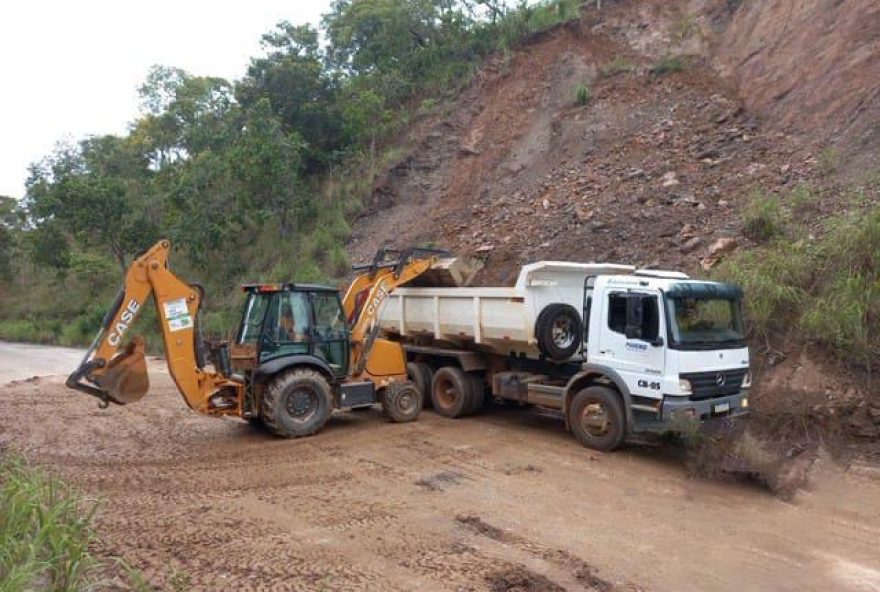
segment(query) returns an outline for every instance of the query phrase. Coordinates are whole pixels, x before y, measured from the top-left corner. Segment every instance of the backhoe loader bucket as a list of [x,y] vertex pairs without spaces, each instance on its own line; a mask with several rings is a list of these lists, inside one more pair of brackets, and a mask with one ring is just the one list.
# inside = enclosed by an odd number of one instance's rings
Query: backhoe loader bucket
[[112,400],[121,404],[133,403],[143,398],[149,387],[149,382],[145,358],[145,349],[143,337],[136,336],[126,345],[124,350],[114,357],[109,363],[106,370],[97,380],[99,387],[107,392]]

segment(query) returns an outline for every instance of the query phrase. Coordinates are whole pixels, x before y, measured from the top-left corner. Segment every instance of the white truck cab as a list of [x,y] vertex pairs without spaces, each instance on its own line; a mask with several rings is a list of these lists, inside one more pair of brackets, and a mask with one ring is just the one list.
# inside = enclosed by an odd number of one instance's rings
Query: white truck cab
[[749,357],[743,326],[741,308],[742,291],[738,287],[723,283],[692,280],[682,273],[638,270],[627,276],[597,276],[587,298],[586,367],[600,368],[615,373],[628,391],[639,425],[632,427],[654,430],[665,427],[677,414],[699,420],[743,414],[748,407],[748,390],[750,386]]

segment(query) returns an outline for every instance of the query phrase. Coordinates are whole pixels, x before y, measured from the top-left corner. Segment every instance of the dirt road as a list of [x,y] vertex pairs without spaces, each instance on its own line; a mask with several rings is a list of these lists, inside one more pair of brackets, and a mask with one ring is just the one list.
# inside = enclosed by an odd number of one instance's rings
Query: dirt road
[[555,419],[517,410],[491,409],[472,419],[450,421],[428,412],[412,425],[387,424],[377,411],[337,414],[318,436],[300,440],[277,440],[238,421],[203,418],[188,411],[167,377],[153,365],[151,393],[139,404],[100,411],[89,397],[64,390],[61,378],[34,380],[0,387],[0,447],[10,447],[55,470],[101,500],[97,526],[102,541],[95,550],[105,558],[122,557],[161,589],[218,590],[792,590],[880,590],[880,482],[820,463],[811,488],[791,502],[781,502],[758,488],[688,479],[681,462],[668,452],[637,447],[606,455],[580,448]]
[[52,374],[66,374],[76,367],[82,358],[84,351],[77,349],[5,342],[0,341],[0,384],[15,380]]

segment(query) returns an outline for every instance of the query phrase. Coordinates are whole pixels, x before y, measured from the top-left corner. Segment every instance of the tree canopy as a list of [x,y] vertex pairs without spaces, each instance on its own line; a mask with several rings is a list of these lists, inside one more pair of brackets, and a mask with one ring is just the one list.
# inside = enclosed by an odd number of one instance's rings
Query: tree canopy
[[[141,110],[124,136],[93,136],[60,146],[31,167],[25,198],[20,203],[0,198],[0,283],[16,281],[46,294],[39,298],[17,297],[0,288],[4,318],[91,315],[95,291],[110,294],[114,286],[95,288],[96,276],[125,268],[130,259],[163,235],[178,245],[174,266],[207,284],[211,292],[231,293],[230,285],[241,280],[304,278],[314,280],[340,277],[348,271],[343,246],[348,234],[347,219],[370,190],[384,151],[426,98],[434,105],[463,89],[483,57],[565,17],[571,0],[554,0],[508,10],[500,0],[334,0],[319,29],[282,21],[262,37],[262,48],[238,81],[192,74],[171,66],[153,66],[140,89]],[[64,285],[69,308],[52,307],[52,290]],[[222,307],[226,299],[209,300],[209,306]]]

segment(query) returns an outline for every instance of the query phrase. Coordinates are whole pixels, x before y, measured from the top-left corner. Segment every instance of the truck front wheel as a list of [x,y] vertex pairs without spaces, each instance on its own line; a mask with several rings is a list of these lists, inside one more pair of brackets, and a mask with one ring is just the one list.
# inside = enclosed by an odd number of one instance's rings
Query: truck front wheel
[[451,366],[439,368],[435,373],[432,381],[431,396],[433,408],[440,415],[451,418],[457,418],[467,414],[472,403],[471,388],[470,382],[464,371],[457,367]]
[[569,424],[576,439],[585,446],[602,451],[610,451],[620,447],[626,435],[626,418],[619,395],[610,388],[602,386],[590,386],[578,392],[572,401],[569,411]]
[[330,385],[321,373],[311,368],[299,368],[282,372],[272,379],[264,393],[261,408],[261,415],[265,425],[273,434],[284,437],[300,437],[313,434],[323,427],[333,410],[332,395]]

